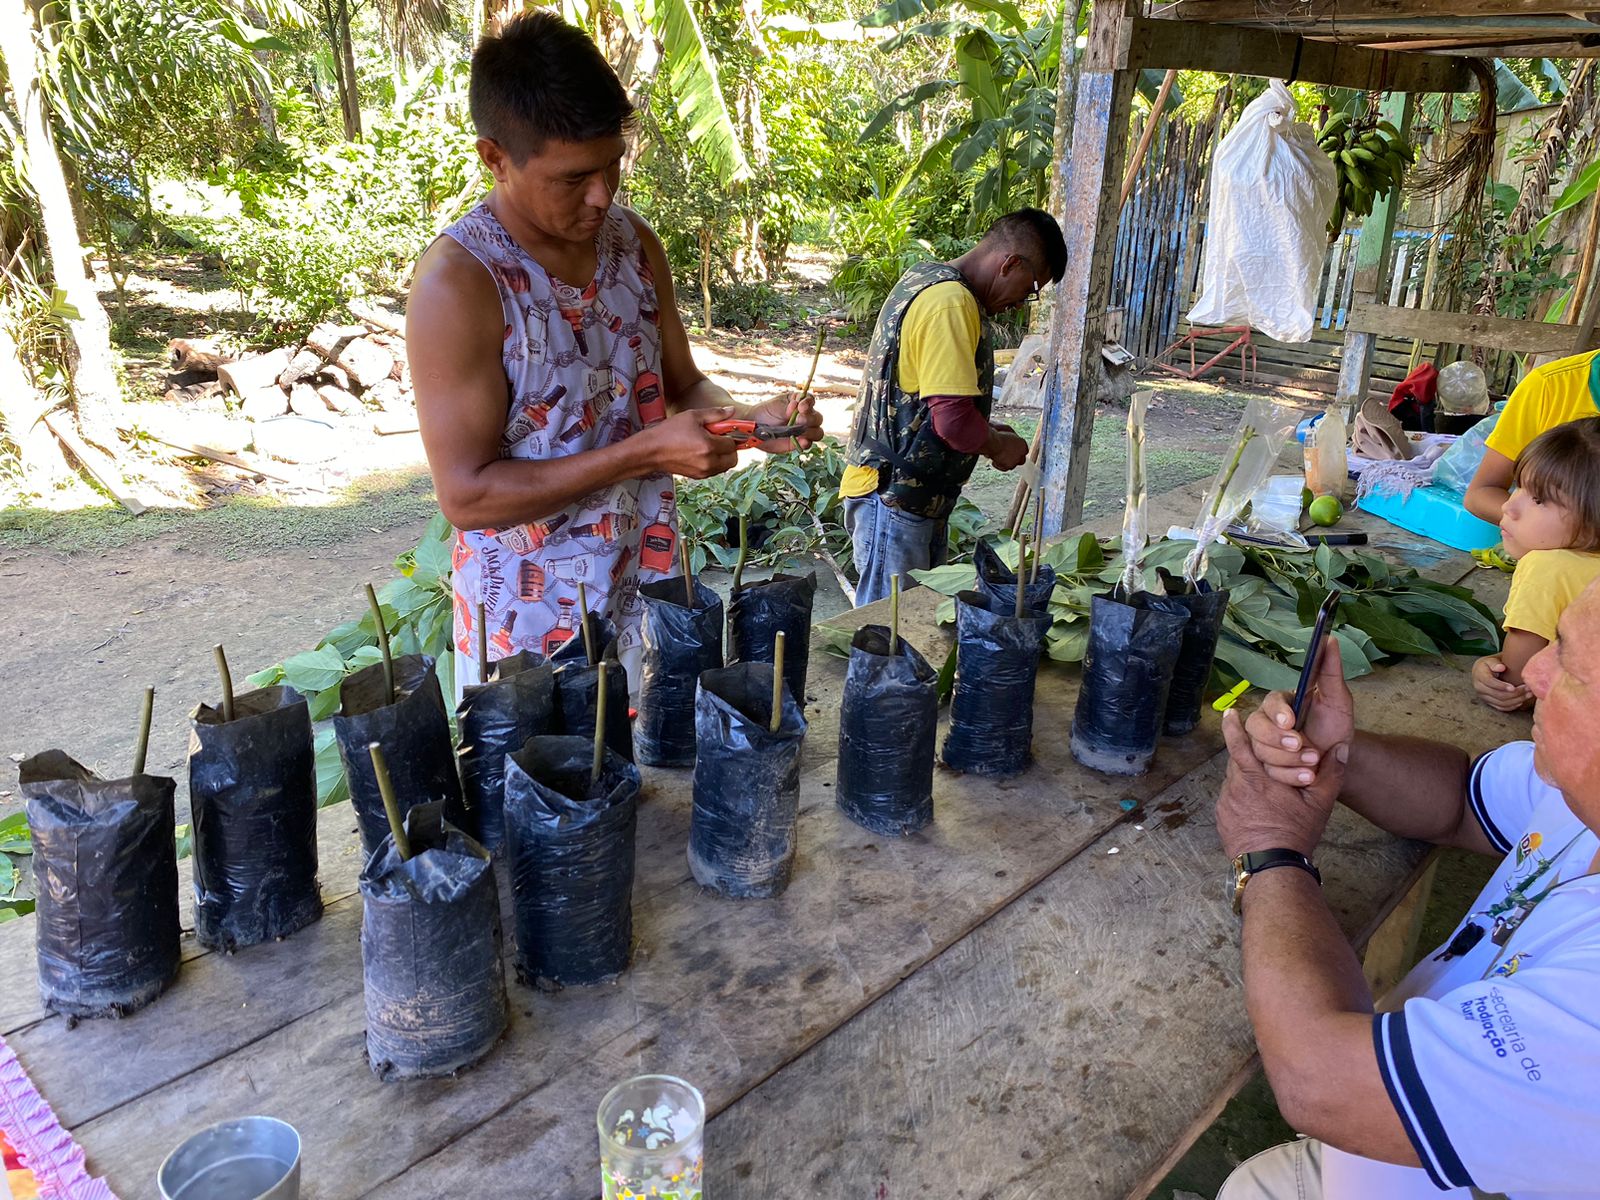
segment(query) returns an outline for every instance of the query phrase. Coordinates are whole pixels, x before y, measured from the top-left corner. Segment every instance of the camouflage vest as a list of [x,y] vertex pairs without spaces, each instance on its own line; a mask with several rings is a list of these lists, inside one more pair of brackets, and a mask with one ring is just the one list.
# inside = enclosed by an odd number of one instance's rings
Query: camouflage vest
[[[899,385],[899,364],[903,318],[916,296],[932,285],[948,281],[965,282],[959,271],[947,264],[932,262],[914,266],[901,277],[885,302],[877,320],[858,397],[856,417],[847,456],[851,465],[874,467],[879,473],[879,492],[885,502],[912,515],[940,519],[948,516],[976,465],[978,455],[957,453],[935,435],[929,408],[918,394],[905,392]],[[973,398],[980,413],[987,419],[991,410],[994,363],[989,325],[985,319],[975,355],[979,394]]]

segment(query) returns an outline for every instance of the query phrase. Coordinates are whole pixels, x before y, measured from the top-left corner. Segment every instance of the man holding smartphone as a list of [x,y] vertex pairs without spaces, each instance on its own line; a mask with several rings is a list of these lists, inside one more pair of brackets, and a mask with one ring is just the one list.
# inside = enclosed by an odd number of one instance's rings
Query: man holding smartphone
[[[1528,662],[1526,677],[1537,698],[1532,742],[1510,743],[1471,762],[1462,750],[1434,741],[1357,731],[1336,641],[1328,640],[1304,723],[1297,731],[1289,697],[1275,692],[1246,720],[1231,711],[1223,721],[1231,762],[1218,805],[1218,832],[1235,866],[1235,891],[1241,908],[1246,1001],[1267,1075],[1286,1120],[1308,1137],[1251,1158],[1225,1183],[1218,1200],[1397,1200],[1459,1189],[1521,1197],[1600,1197],[1591,1148],[1600,1129],[1600,775],[1592,718],[1600,703],[1600,591],[1593,585],[1562,614],[1555,641]],[[1392,833],[1502,857],[1500,867],[1451,938],[1375,1005],[1356,957],[1322,895],[1313,857],[1336,799]]]

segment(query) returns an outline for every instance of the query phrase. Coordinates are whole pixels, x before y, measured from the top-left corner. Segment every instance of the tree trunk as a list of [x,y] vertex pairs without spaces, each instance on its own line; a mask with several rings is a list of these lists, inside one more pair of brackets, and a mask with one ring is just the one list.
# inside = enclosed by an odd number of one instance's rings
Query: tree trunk
[[321,0],[321,20],[324,35],[330,50],[345,136],[350,141],[361,140],[359,97],[354,66],[350,27],[350,9],[348,0]]
[[353,53],[353,42],[351,28],[351,12],[349,0],[337,0],[341,44],[338,51],[341,57],[345,87],[345,126],[347,138],[353,141],[360,141],[362,134],[359,88]]
[[703,311],[703,332],[709,334],[712,328],[712,300],[711,289],[713,236],[709,226],[702,226],[700,234],[702,303]]
[[30,489],[42,495],[47,495],[73,474],[55,437],[40,419],[49,404],[34,388],[22,364],[20,352],[7,325],[0,321],[0,424],[6,436],[18,449],[24,478]]
[[110,323],[87,270],[83,248],[62,165],[45,121],[44,98],[38,86],[35,27],[25,0],[0,0],[0,58],[4,59],[12,102],[21,122],[21,140],[29,165],[28,177],[39,203],[48,258],[55,283],[77,314],[67,321],[73,344],[73,384],[79,415],[86,434],[109,450],[121,449],[114,423],[122,402],[110,337]]

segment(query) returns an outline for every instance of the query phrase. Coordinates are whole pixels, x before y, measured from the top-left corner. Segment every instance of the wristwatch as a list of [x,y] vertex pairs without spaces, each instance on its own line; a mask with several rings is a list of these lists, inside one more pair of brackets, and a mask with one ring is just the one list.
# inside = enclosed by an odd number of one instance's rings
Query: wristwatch
[[1233,860],[1234,876],[1233,909],[1236,914],[1242,911],[1242,898],[1246,884],[1255,874],[1277,867],[1292,866],[1308,872],[1320,885],[1322,881],[1320,873],[1309,858],[1294,850],[1278,848],[1246,853],[1239,856]]

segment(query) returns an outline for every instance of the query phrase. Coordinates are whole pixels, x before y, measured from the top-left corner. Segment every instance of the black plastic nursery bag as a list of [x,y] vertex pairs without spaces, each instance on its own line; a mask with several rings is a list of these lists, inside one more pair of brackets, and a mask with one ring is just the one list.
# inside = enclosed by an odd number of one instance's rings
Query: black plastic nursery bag
[[1217,645],[1230,594],[1227,590],[1212,590],[1208,582],[1198,585],[1205,590],[1166,597],[1188,611],[1189,618],[1183,628],[1182,644],[1174,669],[1164,717],[1164,733],[1171,736],[1185,735],[1199,724],[1205,692],[1210,678]]
[[700,679],[696,700],[697,747],[688,856],[692,874],[699,883],[733,899],[777,896],[788,884],[795,852],[798,803],[798,765],[807,724],[794,697],[785,686],[778,733],[770,733],[773,667],[765,663],[740,663],[705,672]]
[[634,755],[632,727],[629,718],[629,691],[626,673],[620,663],[616,630],[609,621],[592,613],[586,618],[600,662],[591,666],[582,637],[574,636],[550,657],[555,673],[557,715],[550,732],[588,738],[593,736],[597,707],[598,685],[603,670],[607,691],[606,740],[607,748],[632,763]]
[[688,608],[682,576],[642,585],[638,592],[643,603],[641,683],[633,738],[638,762],[649,766],[680,767],[692,765],[695,755],[694,696],[701,672],[722,666],[724,607],[715,593],[697,581],[694,586],[694,606]]
[[[1006,564],[986,540],[979,540],[974,551],[974,564],[976,568],[975,590],[996,600],[1004,610],[1014,612],[1016,596],[1017,572]],[[1028,583],[1025,592],[1025,605],[1039,614],[1045,612],[1056,582],[1055,569],[1042,562],[1038,567],[1037,576]]]
[[744,584],[730,598],[731,639],[728,662],[773,663],[775,636],[778,631],[786,633],[784,675],[786,684],[797,705],[803,710],[806,702],[806,684],[813,603],[816,587],[815,575],[794,576],[779,573],[767,580]]
[[57,749],[24,760],[18,769],[32,838],[37,888],[37,959],[40,990],[45,1009],[72,1017],[124,1016],[153,1001],[177,975],[180,959],[173,779],[145,774],[117,780],[102,780]]
[[507,759],[505,810],[515,915],[516,973],[523,982],[543,988],[597,983],[623,972],[630,961],[632,941],[631,897],[634,873],[636,816],[640,779],[637,767],[608,750],[599,782],[592,782],[593,741],[568,736],[534,737]]
[[1137,592],[1126,601],[1114,600],[1110,594],[1092,598],[1088,647],[1083,666],[1083,677],[1071,732],[1071,753],[1080,764],[1107,774],[1132,775],[1144,773],[1153,757],[1166,713],[1173,672],[1182,647],[1189,610],[1175,599]]
[[530,737],[550,732],[555,722],[554,668],[535,653],[524,651],[493,662],[487,683],[465,686],[457,714],[461,742],[457,752],[465,805],[475,817],[479,842],[492,851],[498,850],[504,842],[503,807],[507,756],[522,746]]
[[193,713],[189,754],[190,801],[192,810],[195,936],[202,945],[227,951],[290,935],[323,915],[318,883],[317,794],[312,728],[306,701],[293,689],[277,685],[236,696],[233,721],[225,721],[221,712],[203,703]]
[[937,673],[903,637],[892,653],[888,628],[870,624],[855,631],[842,696],[836,791],[838,805],[848,817],[874,833],[901,837],[927,825],[933,818],[932,790],[938,708]]
[[1014,616],[1015,592],[1008,603],[972,590],[957,594],[957,673],[951,706],[950,727],[941,753],[945,765],[962,772],[991,776],[1010,776],[1025,770],[1031,759],[1034,689],[1039,657],[1052,619],[1046,614],[1028,612],[1020,619]]
[[431,656],[409,655],[393,659],[396,701],[389,704],[381,662],[346,676],[340,688],[341,710],[332,718],[340,754],[347,775],[364,851],[369,857],[388,834],[388,823],[370,757],[369,743],[380,743],[402,812],[415,804],[444,801],[446,819],[461,830],[471,830],[474,823],[464,807],[446,709]]
[[488,850],[444,819],[442,803],[414,805],[404,819],[413,857],[403,861],[389,834],[369,859],[358,882],[364,905],[361,944],[363,962],[367,1057],[374,1073],[382,1079],[450,1075],[480,1060],[504,1031],[507,1019],[498,892]]

